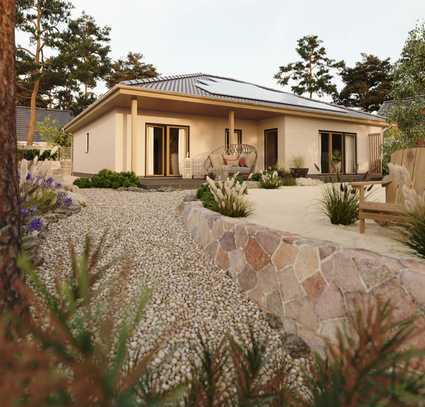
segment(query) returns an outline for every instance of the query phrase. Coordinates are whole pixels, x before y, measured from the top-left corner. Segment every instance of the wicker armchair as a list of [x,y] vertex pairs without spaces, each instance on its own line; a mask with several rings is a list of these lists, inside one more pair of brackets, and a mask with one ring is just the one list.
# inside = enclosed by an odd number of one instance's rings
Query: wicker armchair
[[246,178],[254,171],[257,160],[257,151],[254,146],[246,144],[232,144],[228,146],[222,146],[214,150],[210,153],[205,161],[205,169],[208,175],[211,175],[217,178],[220,177],[225,178],[232,174],[239,173]]

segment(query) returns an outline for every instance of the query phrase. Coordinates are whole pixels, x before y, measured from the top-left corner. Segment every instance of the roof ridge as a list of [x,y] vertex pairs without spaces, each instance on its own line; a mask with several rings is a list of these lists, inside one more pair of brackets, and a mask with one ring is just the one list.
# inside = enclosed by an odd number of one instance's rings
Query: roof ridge
[[[72,113],[72,111],[68,109],[49,108],[41,107],[36,107],[36,110],[40,110],[53,111],[61,112]],[[16,108],[18,108],[30,110],[31,108],[30,106],[20,105],[16,105]]]
[[210,76],[212,75],[207,75],[203,73],[197,72],[199,73],[183,74],[178,74],[160,75],[156,77],[139,79],[128,80],[120,82],[122,84],[129,84],[134,85],[138,84],[149,83],[165,81],[169,80],[178,79],[190,78],[200,76]]

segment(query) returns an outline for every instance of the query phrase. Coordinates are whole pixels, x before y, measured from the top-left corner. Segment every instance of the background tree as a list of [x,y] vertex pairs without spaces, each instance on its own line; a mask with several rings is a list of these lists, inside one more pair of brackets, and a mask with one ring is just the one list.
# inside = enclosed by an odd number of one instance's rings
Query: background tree
[[401,56],[395,67],[393,88],[391,94],[394,99],[394,104],[390,110],[388,119],[392,123],[397,124],[400,134],[400,138],[409,143],[413,143],[418,140],[425,140],[425,22],[418,25],[410,32],[402,51]]
[[14,283],[19,276],[19,271],[16,264],[16,258],[19,251],[20,239],[20,230],[16,150],[17,142],[16,135],[15,112],[15,29],[16,8],[14,0],[0,0],[0,7],[0,130],[0,255],[0,314],[6,306],[11,306],[17,302],[19,297]]
[[362,60],[356,63],[354,67],[344,67],[340,74],[345,85],[341,92],[334,97],[335,102],[346,106],[359,107],[366,111],[371,112],[379,110],[382,103],[390,98],[392,82],[392,65],[389,58],[382,60],[378,57],[374,55],[361,53]]
[[27,143],[31,145],[36,124],[36,113],[37,101],[41,84],[46,70],[46,49],[50,48],[53,49],[57,46],[57,41],[62,25],[68,20],[72,6],[68,1],[62,0],[17,0],[16,4],[17,8],[17,15],[16,20],[18,29],[29,35],[32,49],[22,47],[18,47],[20,52],[25,52],[32,60],[32,66],[33,68],[28,80],[31,85],[31,96],[30,103],[31,111],[27,135]]
[[328,58],[325,47],[321,46],[322,42],[316,35],[308,35],[298,40],[296,50],[302,60],[283,66],[281,66],[278,73],[274,77],[280,85],[287,86],[290,80],[297,83],[290,88],[294,93],[298,95],[308,94],[311,99],[315,93],[320,97],[326,95],[334,95],[337,91],[336,85],[332,83],[332,70],[341,70],[344,66],[344,62],[340,61],[336,62],[335,60]]
[[136,79],[140,79],[157,77],[159,74],[156,68],[153,64],[148,64],[143,61],[143,55],[140,53],[129,52],[126,59],[119,59],[113,62],[110,73],[106,77],[106,83],[109,88],[122,81]]
[[110,71],[111,67],[111,61],[109,57],[110,49],[110,27],[106,26],[102,27],[97,25],[93,17],[83,13],[81,16],[68,22],[67,29],[62,32],[58,39],[58,44],[59,54],[55,61],[55,71],[63,74],[65,78],[65,82],[63,87],[57,90],[56,95],[60,107],[72,110],[76,115],[83,110],[97,98],[92,90],[97,86],[99,80],[103,80]]

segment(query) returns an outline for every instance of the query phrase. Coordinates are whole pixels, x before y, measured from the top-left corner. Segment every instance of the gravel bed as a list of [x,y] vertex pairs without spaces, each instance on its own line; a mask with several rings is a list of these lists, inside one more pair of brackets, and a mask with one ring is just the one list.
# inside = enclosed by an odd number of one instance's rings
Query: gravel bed
[[[184,228],[180,217],[176,215],[176,209],[185,195],[185,191],[137,193],[121,191],[89,189],[80,191],[87,201],[87,205],[77,214],[51,225],[40,251],[46,262],[41,268],[42,277],[50,284],[64,272],[69,272],[68,251],[69,238],[80,244],[88,232],[97,240],[107,230],[111,247],[105,262],[123,255],[133,263],[129,276],[130,292],[134,296],[142,286],[152,288],[152,298],[147,306],[140,329],[130,345],[132,349],[143,353],[152,348],[160,336],[166,335],[163,350],[159,352],[153,363],[159,367],[155,374],[164,390],[187,377],[191,369],[191,361],[196,360],[196,350],[198,346],[200,333],[213,349],[226,334],[231,333],[245,336],[251,326],[256,336],[269,339],[267,355],[269,361],[278,359],[286,363],[291,384],[295,386],[301,385],[300,369],[305,365],[307,358],[303,356],[294,358],[285,350],[282,333],[271,328],[265,315],[255,304],[241,293],[237,285],[226,273],[214,266]],[[168,334],[171,328],[176,332],[172,335]]]

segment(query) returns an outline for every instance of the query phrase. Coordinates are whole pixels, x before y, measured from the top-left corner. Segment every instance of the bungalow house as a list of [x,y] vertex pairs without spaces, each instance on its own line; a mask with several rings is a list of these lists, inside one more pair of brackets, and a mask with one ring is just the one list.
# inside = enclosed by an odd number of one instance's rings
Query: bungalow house
[[260,170],[275,165],[290,167],[293,158],[302,157],[311,174],[325,174],[332,171],[331,163],[337,156],[341,164],[341,171],[346,174],[360,174],[376,168],[376,160],[380,160],[380,147],[386,122],[382,117],[298,96],[285,92],[234,79],[198,73],[194,74],[167,76],[150,79],[125,81],[115,86],[64,127],[73,134],[73,174],[78,175],[93,174],[104,168],[119,171],[133,171],[141,177],[185,175],[183,166],[192,161],[194,175],[198,175],[203,162],[211,151],[227,144],[249,144],[257,149],[256,169]]

